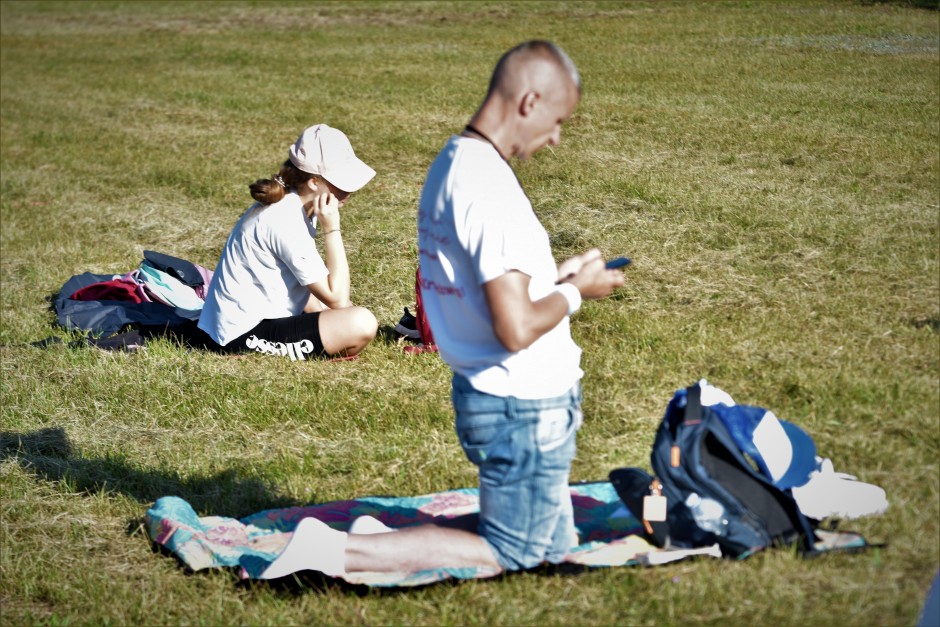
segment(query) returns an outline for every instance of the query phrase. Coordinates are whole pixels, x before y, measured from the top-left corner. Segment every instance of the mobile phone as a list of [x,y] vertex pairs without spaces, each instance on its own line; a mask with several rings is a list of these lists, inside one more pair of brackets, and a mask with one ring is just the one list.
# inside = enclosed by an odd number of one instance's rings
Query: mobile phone
[[627,266],[631,263],[631,259],[624,257],[619,257],[610,260],[606,262],[606,269],[615,269]]

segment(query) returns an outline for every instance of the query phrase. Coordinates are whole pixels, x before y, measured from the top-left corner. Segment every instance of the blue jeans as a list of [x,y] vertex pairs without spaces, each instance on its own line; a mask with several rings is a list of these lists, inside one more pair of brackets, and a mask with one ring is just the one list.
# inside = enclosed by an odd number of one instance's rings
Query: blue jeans
[[500,565],[507,570],[527,569],[546,561],[558,563],[566,556],[575,537],[575,532],[569,482],[570,466],[576,451],[576,433],[582,422],[580,384],[559,397],[532,400],[493,396],[474,390],[463,376],[455,374],[452,383],[452,399],[456,415],[455,426],[462,447],[469,460],[479,467],[480,522],[477,533],[488,543]]

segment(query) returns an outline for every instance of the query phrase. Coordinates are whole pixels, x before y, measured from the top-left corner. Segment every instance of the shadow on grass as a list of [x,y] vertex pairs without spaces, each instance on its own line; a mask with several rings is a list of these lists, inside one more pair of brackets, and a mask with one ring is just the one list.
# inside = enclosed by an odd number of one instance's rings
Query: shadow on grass
[[402,335],[393,327],[385,325],[379,328],[376,337],[375,342],[380,342],[387,345],[400,347],[403,352],[413,355],[426,354],[437,354],[438,352],[436,345],[430,346],[424,344],[419,340],[408,337]]
[[[20,467],[40,480],[61,484],[70,493],[78,492],[90,495],[105,493],[126,495],[148,506],[159,497],[173,495],[183,498],[199,512],[226,512],[226,516],[241,518],[264,510],[292,507],[301,504],[294,500],[277,495],[273,487],[254,477],[246,477],[231,469],[206,477],[181,478],[178,473],[142,468],[117,455],[100,458],[86,458],[74,449],[63,427],[53,427],[26,433],[0,431],[0,460],[14,460]],[[372,587],[360,584],[353,584],[312,571],[306,571],[276,580],[238,580],[237,586],[246,590],[267,589],[289,596],[339,589],[359,596],[373,595],[394,596],[432,586],[452,586],[462,584],[468,580],[452,578],[418,586],[396,587]],[[194,574],[193,570],[176,554],[148,538],[144,514],[128,521],[125,530],[128,535],[147,537],[154,553],[173,558],[185,573]],[[524,572],[542,576],[572,576],[591,570],[575,564],[544,565]],[[476,528],[476,518],[475,514],[435,523],[445,526]],[[489,579],[501,580],[519,573],[504,573]],[[222,567],[238,579],[240,569]]]
[[275,487],[255,477],[246,476],[234,469],[227,469],[213,475],[198,477],[181,477],[177,472],[142,467],[119,454],[96,458],[86,458],[74,449],[64,429],[59,426],[26,433],[0,431],[0,459],[13,459],[25,470],[41,480],[64,484],[70,491],[88,494],[108,493],[123,494],[148,505],[163,496],[174,495],[185,499],[198,511],[225,512],[234,517],[244,516],[261,510],[294,506],[301,503],[278,494]]
[[400,345],[404,346],[417,343],[417,342],[406,337],[397,332],[393,326],[389,325],[381,325],[378,330],[374,341],[389,345]]
[[[259,589],[271,590],[280,595],[287,596],[297,596],[309,593],[321,594],[333,589],[356,595],[360,597],[371,596],[393,597],[413,593],[418,590],[444,586],[454,587],[472,582],[499,582],[524,575],[550,577],[572,577],[596,570],[586,566],[569,563],[563,563],[558,565],[546,564],[524,571],[507,571],[495,576],[483,579],[469,579],[450,578],[415,586],[370,586],[362,584],[353,584],[338,578],[332,578],[316,571],[301,571],[289,576],[271,580],[240,580],[237,586],[248,591]],[[233,574],[237,575],[237,569],[232,569]]]

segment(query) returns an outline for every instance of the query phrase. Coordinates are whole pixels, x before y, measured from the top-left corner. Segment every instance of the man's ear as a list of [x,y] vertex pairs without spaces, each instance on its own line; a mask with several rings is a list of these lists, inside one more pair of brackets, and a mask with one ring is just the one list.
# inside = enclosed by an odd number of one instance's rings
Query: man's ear
[[530,115],[540,98],[540,93],[533,91],[529,91],[524,93],[524,94],[520,100],[519,109],[520,114],[524,117]]

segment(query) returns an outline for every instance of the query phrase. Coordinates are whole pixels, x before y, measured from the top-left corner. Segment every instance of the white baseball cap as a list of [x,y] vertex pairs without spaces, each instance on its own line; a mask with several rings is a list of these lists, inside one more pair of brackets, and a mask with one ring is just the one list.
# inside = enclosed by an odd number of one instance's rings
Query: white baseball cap
[[375,171],[355,156],[352,146],[344,133],[325,124],[320,124],[306,128],[289,151],[289,160],[301,171],[320,176],[339,189],[346,192],[355,192],[367,184],[375,175]]

